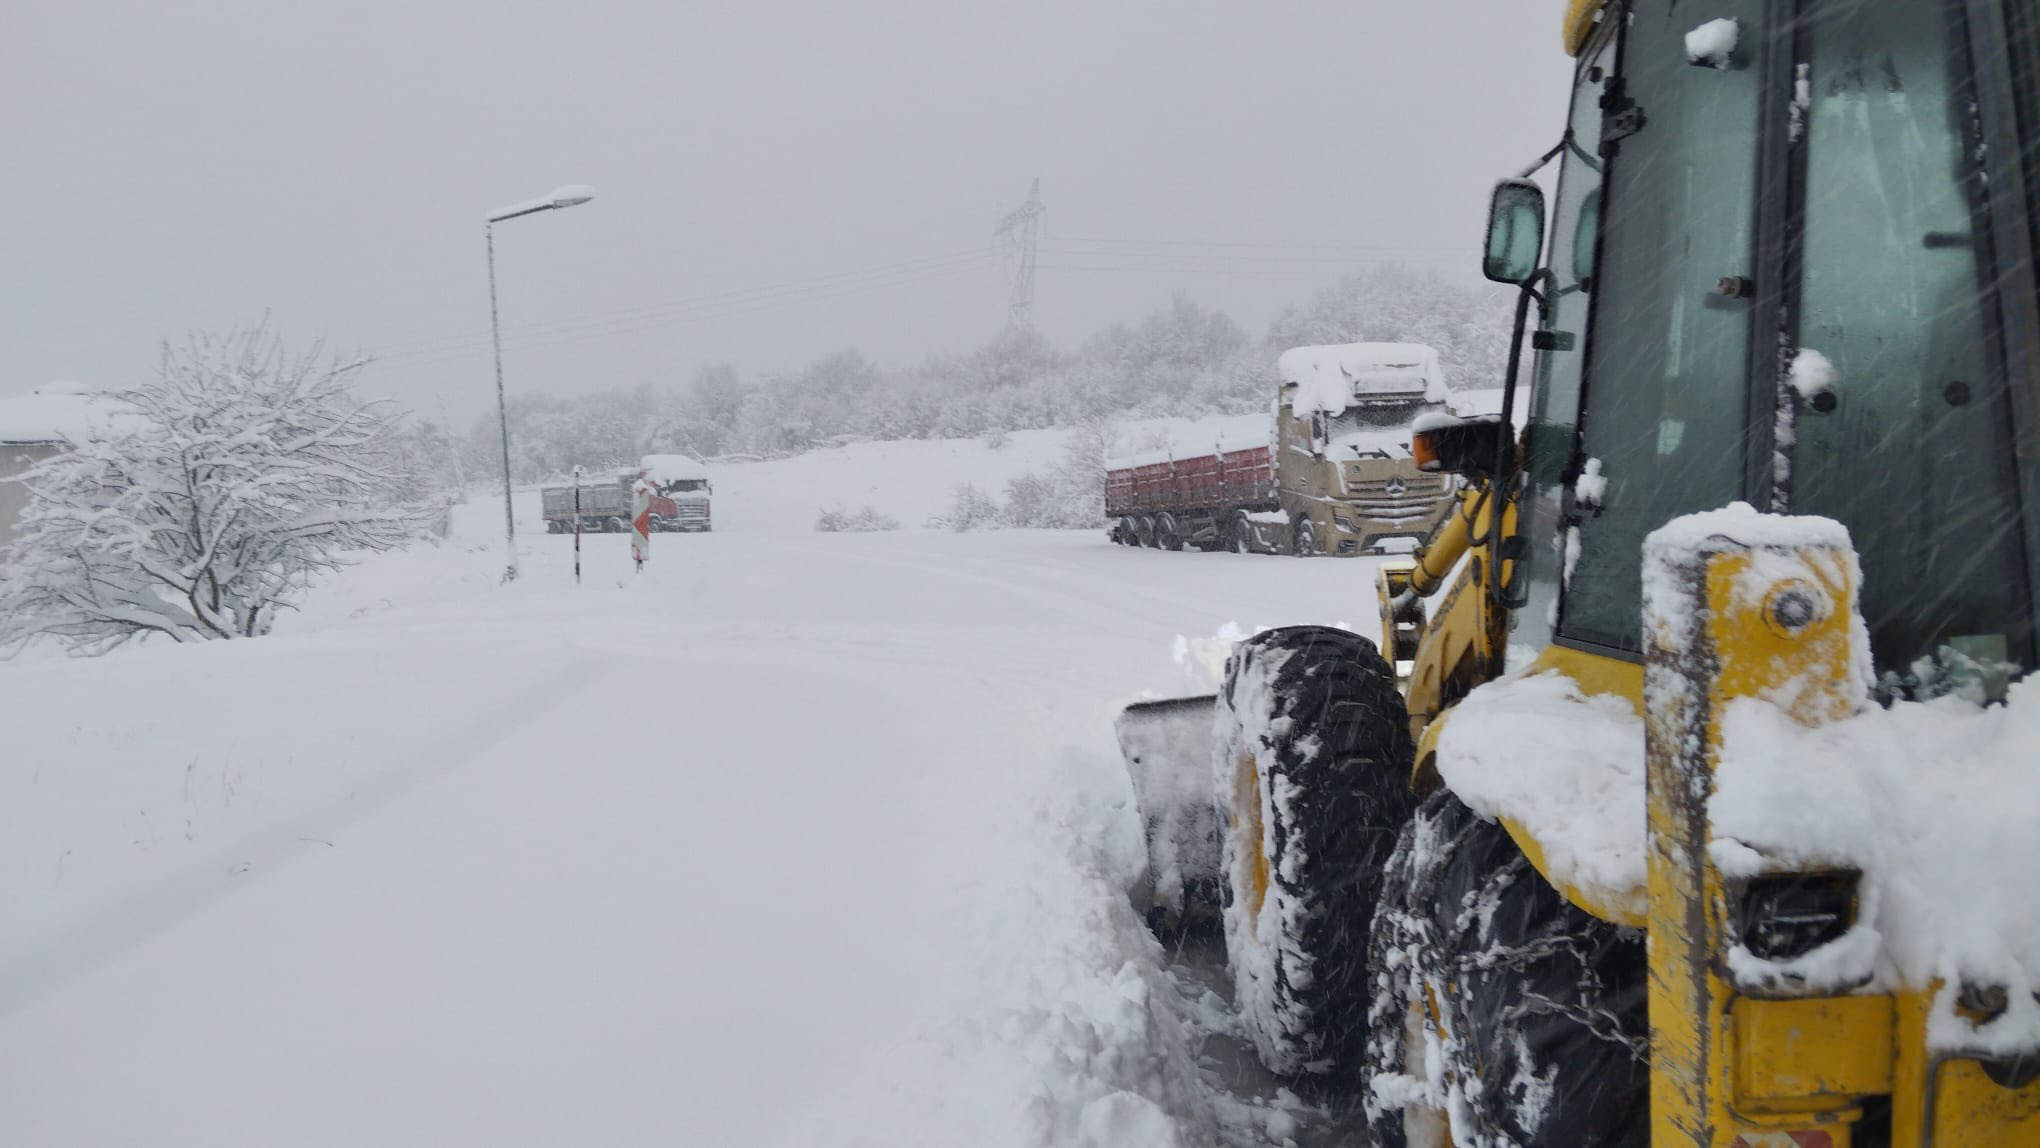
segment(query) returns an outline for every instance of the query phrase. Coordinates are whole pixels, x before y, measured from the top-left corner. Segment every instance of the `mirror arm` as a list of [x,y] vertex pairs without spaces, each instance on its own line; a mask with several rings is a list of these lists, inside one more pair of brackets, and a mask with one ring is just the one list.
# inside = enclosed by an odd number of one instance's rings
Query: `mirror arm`
[[1545,152],[1535,161],[1518,173],[1514,178],[1519,179],[1528,179],[1548,164],[1557,156],[1570,147],[1576,148],[1572,131],[1569,127],[1560,141]]

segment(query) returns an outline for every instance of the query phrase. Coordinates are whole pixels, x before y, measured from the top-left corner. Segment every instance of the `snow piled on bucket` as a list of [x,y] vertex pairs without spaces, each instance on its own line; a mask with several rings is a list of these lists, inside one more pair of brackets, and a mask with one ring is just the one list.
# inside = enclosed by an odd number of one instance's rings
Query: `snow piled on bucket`
[[1350,408],[1357,399],[1395,396],[1420,397],[1431,403],[1445,403],[1448,393],[1437,350],[1427,345],[1407,343],[1358,343],[1339,345],[1296,347],[1281,354],[1277,367],[1284,383],[1298,387],[1292,406],[1298,416],[1321,412],[1335,414]]

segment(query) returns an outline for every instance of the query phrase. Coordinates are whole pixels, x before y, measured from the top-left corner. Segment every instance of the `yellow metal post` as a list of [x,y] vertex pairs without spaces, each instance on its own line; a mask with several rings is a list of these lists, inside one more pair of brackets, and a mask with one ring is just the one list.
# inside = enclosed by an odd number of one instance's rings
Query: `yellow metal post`
[[1864,702],[1854,629],[1855,565],[1845,534],[1831,522],[1805,524],[1748,513],[1679,522],[1651,537],[1645,548],[1645,673],[1653,1148],[1725,1148],[1776,1144],[1848,1146],[1859,1090],[1890,1090],[1891,1002],[1881,996],[1762,1001],[1739,996],[1726,974],[1730,910],[1722,876],[1710,860],[1708,806],[1723,745],[1723,711],[1735,699],[1766,698],[1802,724],[1815,725],[1844,717]]

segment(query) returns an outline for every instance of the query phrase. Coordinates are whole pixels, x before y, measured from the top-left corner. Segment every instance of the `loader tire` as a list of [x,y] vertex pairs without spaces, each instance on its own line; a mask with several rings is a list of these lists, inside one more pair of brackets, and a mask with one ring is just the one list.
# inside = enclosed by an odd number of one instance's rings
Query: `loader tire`
[[1644,1148],[1649,1144],[1647,974],[1642,931],[1612,924],[1576,908],[1540,875],[1500,824],[1481,818],[1449,791],[1441,790],[1425,801],[1405,830],[1388,865],[1370,940],[1367,1055],[1360,1076],[1369,1131],[1377,1148],[1404,1148],[1427,1140],[1405,1132],[1443,1126],[1445,1110],[1459,1113],[1459,1135],[1473,1143],[1532,1148]]
[[1368,997],[1364,978],[1368,929],[1384,865],[1416,804],[1408,783],[1414,749],[1393,670],[1369,640],[1341,629],[1300,625],[1264,632],[1242,643],[1230,657],[1215,716],[1214,782],[1223,813],[1224,933],[1237,1006],[1263,1064],[1277,1074],[1331,1074],[1357,1066],[1364,1043]]

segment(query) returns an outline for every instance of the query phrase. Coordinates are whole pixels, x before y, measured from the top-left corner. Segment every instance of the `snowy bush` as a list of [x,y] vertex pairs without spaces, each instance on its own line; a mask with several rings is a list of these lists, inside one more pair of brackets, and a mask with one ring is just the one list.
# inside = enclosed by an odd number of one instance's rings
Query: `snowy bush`
[[1060,464],[1047,470],[1030,472],[1008,483],[1001,519],[1003,524],[1015,528],[1064,529],[1092,529],[1103,525],[1105,520],[1101,475],[1117,433],[1109,424],[1091,423],[1077,429],[1065,444],[1065,456]]
[[305,355],[290,355],[263,325],[218,337],[194,335],[181,346],[165,346],[156,379],[114,397],[132,412],[103,429],[101,435],[45,460],[21,476],[32,497],[0,573],[0,644],[19,645],[45,634],[70,643],[75,652],[97,653],[151,633],[185,641],[260,636],[315,574],[342,565],[347,552],[395,548],[415,535],[417,518],[394,503],[402,476],[392,471],[394,417],[352,395],[347,384],[363,362],[325,356],[318,346]]
[[853,512],[840,505],[820,512],[814,528],[819,532],[867,532],[890,531],[900,529],[900,521],[865,504]]
[[961,532],[977,529],[996,528],[1003,525],[1001,509],[996,501],[973,484],[965,483],[955,487],[950,506],[927,521],[930,527]]

